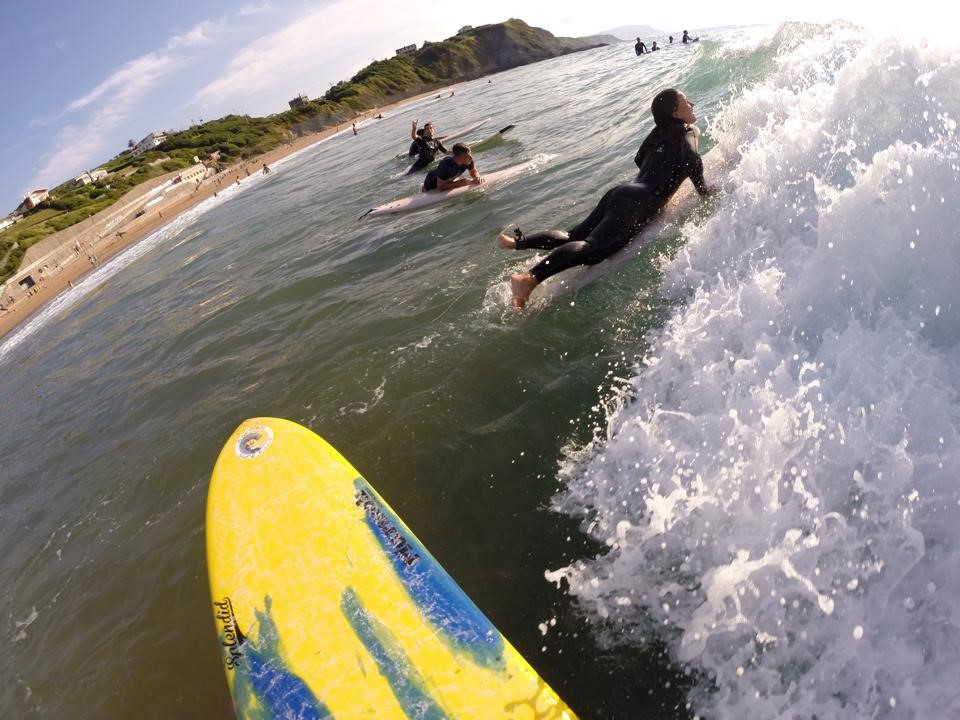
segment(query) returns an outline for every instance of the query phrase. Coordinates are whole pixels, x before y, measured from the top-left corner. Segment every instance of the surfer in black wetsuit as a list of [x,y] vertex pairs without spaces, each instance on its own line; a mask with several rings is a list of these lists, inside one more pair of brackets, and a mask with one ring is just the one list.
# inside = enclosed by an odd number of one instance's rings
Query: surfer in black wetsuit
[[699,41],[699,36],[695,37],[690,37],[687,30],[683,30],[682,43],[687,44],[693,42]]
[[635,46],[635,51],[637,56],[647,53],[648,51],[645,45],[638,36]]
[[[465,185],[474,184],[480,184],[484,181],[475,167],[470,147],[461,143],[453,145],[452,156],[443,158],[435,169],[431,170],[427,175],[422,186],[422,192],[435,190],[444,191]],[[457,179],[459,175],[468,171],[472,179]]]
[[692,103],[680,91],[669,89],[659,93],[651,104],[656,127],[643,142],[635,157],[639,172],[634,181],[616,186],[606,192],[596,207],[585,220],[568,232],[552,230],[525,236],[517,230],[514,237],[504,234],[499,237],[499,246],[509,249],[543,249],[552,251],[528,272],[513,275],[511,279],[514,307],[522,308],[537,285],[552,275],[578,265],[593,265],[621,249],[662,209],[686,178],[690,178],[702,197],[715,191],[704,182],[702,161],[698,153],[699,132],[693,124],[696,119]]
[[449,152],[438,138],[434,138],[434,128],[432,123],[427,123],[418,131],[414,120],[412,132],[413,140],[408,155],[416,159],[407,174],[411,174],[431,164],[439,153],[448,154]]

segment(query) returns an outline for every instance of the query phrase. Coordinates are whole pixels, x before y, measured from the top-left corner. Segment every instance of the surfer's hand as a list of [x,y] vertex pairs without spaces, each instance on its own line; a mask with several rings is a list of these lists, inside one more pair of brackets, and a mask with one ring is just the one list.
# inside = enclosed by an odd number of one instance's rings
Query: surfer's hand
[[478,176],[473,179],[473,184],[475,184],[479,185],[484,183],[486,181],[485,180],[482,176]]

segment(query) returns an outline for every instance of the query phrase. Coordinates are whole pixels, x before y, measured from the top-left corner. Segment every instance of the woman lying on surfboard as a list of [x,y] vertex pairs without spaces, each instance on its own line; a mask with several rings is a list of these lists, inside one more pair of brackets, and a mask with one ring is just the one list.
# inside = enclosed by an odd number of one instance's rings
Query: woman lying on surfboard
[[511,279],[512,305],[522,308],[537,285],[552,275],[575,266],[596,264],[623,248],[665,205],[687,177],[691,178],[701,197],[716,191],[704,182],[702,161],[698,153],[699,132],[693,124],[696,119],[691,102],[679,90],[667,89],[659,93],[650,105],[656,126],[643,142],[635,157],[639,172],[634,181],[616,186],[606,192],[596,207],[585,220],[568,232],[550,230],[525,236],[517,230],[516,238],[503,233],[499,237],[500,246],[509,249],[545,249],[553,251],[527,272],[513,275]]

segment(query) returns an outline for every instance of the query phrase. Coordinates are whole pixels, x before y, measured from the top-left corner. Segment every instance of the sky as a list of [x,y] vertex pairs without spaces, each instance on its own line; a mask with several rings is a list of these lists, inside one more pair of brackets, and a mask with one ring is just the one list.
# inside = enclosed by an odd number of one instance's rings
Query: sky
[[909,3],[909,13],[902,4],[808,0],[794,6],[753,0],[740,3],[692,0],[682,3],[651,4],[612,0],[596,3],[558,3],[553,0],[484,0],[478,3],[407,3],[370,0],[166,0],[145,3],[116,0],[50,0],[42,6],[9,2],[0,11],[0,80],[6,96],[0,118],[0,215],[12,210],[30,189],[49,188],[105,162],[153,130],[178,129],[230,113],[265,115],[287,109],[287,101],[300,93],[317,98],[337,81],[347,79],[371,61],[392,56],[399,46],[450,37],[462,26],[501,22],[513,16],[562,36],[591,35],[623,25],[647,25],[670,32],[734,25],[772,24],[788,20],[827,22],[840,18],[889,33],[931,26],[936,31],[956,24],[943,13],[948,4],[922,0]]

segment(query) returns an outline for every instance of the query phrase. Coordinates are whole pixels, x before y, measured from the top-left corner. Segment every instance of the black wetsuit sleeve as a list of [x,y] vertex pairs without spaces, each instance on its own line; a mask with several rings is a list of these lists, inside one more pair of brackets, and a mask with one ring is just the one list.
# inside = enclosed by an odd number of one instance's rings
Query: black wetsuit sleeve
[[682,153],[685,174],[690,178],[699,194],[703,195],[708,192],[708,187],[704,179],[702,158],[694,148],[689,137],[685,137],[684,147]]
[[442,143],[439,139],[436,142],[438,150],[443,153],[446,154],[450,152]]
[[708,193],[708,186],[705,181],[703,174],[703,162],[699,155],[695,155],[695,162],[693,167],[689,176],[694,184],[696,189],[699,194],[704,195]]

